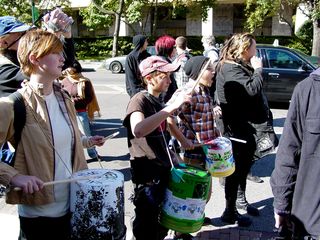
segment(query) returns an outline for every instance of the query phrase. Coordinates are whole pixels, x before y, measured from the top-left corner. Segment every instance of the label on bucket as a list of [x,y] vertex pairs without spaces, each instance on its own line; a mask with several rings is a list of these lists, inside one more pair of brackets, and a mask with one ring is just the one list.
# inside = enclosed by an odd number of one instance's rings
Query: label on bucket
[[163,209],[169,216],[177,218],[177,219],[196,220],[202,219],[204,215],[206,200],[200,199],[189,198],[183,199],[177,197],[173,195],[172,191],[171,191],[167,189],[166,192],[166,197],[163,204]]
[[207,158],[206,161],[206,167],[207,169],[211,174],[219,172],[224,172],[229,170],[234,167],[234,162],[232,150],[232,145],[230,140],[224,137],[219,137],[209,142],[206,151]]

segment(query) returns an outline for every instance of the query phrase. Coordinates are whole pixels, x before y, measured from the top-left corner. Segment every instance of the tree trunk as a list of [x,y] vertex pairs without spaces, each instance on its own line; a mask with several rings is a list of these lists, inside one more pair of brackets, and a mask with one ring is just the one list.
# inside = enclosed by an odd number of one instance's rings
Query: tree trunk
[[318,24],[320,23],[320,20],[313,20],[313,41],[312,52],[312,56],[320,56],[320,29]]
[[154,16],[152,30],[152,34],[155,38],[157,36],[157,32],[158,18],[158,0],[156,0],[154,10]]
[[113,57],[117,56],[118,46],[118,39],[120,28],[121,18],[123,9],[124,1],[125,0],[119,0],[119,8],[117,14],[115,14],[115,27],[113,36],[113,40],[112,57]]

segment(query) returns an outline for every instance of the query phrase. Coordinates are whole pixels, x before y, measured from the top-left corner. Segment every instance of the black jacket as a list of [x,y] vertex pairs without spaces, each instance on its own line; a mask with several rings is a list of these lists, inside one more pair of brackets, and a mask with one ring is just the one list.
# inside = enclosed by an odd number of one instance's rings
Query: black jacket
[[130,97],[130,98],[134,96],[137,92],[139,92],[144,89],[142,82],[141,71],[140,73],[139,66],[140,62],[151,55],[145,50],[141,52],[140,51],[144,44],[146,40],[146,37],[142,35],[136,35],[133,39],[134,49],[127,55],[125,63],[125,72],[126,86],[126,90]]
[[262,68],[254,70],[252,67],[243,63],[229,62],[225,62],[218,68],[218,72],[216,78],[216,87],[217,97],[220,103],[224,127],[224,135],[234,137],[245,140],[251,145],[252,143],[255,148],[255,141],[253,136],[255,131],[249,123],[261,123],[267,121],[267,114],[262,87],[263,83],[263,79],[261,74]]
[[[3,55],[11,61],[11,63],[1,64],[0,67],[0,97],[7,96],[14,92],[18,89],[21,88],[21,84],[24,79],[28,79],[21,71],[19,63],[17,59],[17,55],[16,51],[11,51],[7,53],[9,54]],[[75,55],[74,44],[72,37],[71,39],[65,39],[64,49],[65,55],[65,61],[63,69],[65,69],[72,65],[75,59],[74,53]]]
[[274,196],[274,207],[276,212],[291,214],[295,222],[303,226],[308,233],[316,236],[320,236],[320,189],[318,184],[320,183],[320,75],[312,75],[299,83],[294,90],[277,153],[275,163],[275,168],[272,174],[270,182]]

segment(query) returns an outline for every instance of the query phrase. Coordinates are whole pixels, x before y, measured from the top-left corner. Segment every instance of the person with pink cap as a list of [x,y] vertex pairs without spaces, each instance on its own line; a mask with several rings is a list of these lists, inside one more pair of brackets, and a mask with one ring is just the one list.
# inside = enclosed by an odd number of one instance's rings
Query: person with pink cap
[[128,105],[126,115],[123,124],[127,129],[128,146],[131,157],[130,163],[131,167],[132,181],[134,184],[134,193],[133,202],[135,206],[135,216],[132,227],[134,236],[136,240],[149,239],[158,240],[163,239],[167,235],[168,229],[160,225],[158,221],[160,210],[160,205],[164,197],[169,178],[170,170],[173,164],[172,159],[168,154],[169,151],[168,146],[169,134],[166,119],[184,103],[190,101],[190,94],[181,93],[175,95],[175,99],[165,106],[159,98],[161,93],[166,92],[171,82],[169,74],[177,70],[180,65],[171,64],[159,56],[151,56],[142,61],[139,66],[143,78],[143,82],[146,86],[147,91],[142,91],[134,95],[131,99]]

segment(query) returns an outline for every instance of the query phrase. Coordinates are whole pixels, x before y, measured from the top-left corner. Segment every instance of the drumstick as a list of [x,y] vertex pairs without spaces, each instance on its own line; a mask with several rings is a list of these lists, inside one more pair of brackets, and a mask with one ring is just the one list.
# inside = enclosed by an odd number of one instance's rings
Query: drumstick
[[112,138],[116,136],[121,132],[118,131],[114,133],[105,137],[104,136],[104,141],[105,141]]
[[192,88],[190,92],[191,92],[191,94],[193,93],[197,85],[198,85],[203,74],[211,62],[210,58],[209,60],[203,68],[198,77]]
[[[116,136],[120,133],[118,130],[117,132],[113,132],[115,133],[109,135],[105,137],[104,138],[103,140],[105,141],[112,138]],[[97,159],[102,170],[103,168],[104,170],[103,164],[102,166],[102,162],[97,152],[96,153]]]
[[196,134],[196,138],[200,145],[201,144],[202,144],[200,136],[200,133],[198,131]]
[[199,143],[197,144],[193,144],[193,145],[195,148],[209,145],[211,144],[207,143]]
[[[66,183],[70,183],[82,180],[89,180],[89,179],[101,176],[101,174],[96,174],[94,175],[86,176],[82,177],[67,179],[52,181],[46,182],[42,185],[44,186],[48,186],[58,184]],[[14,187],[13,190],[16,191],[20,191],[23,189],[20,187]]]
[[242,143],[244,143],[244,144],[248,142],[245,140],[240,139],[231,137],[229,137],[230,140]]

